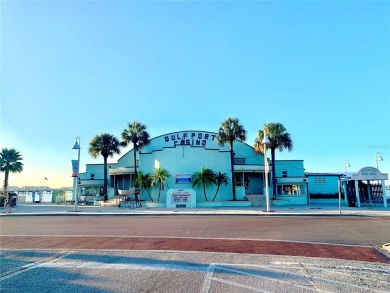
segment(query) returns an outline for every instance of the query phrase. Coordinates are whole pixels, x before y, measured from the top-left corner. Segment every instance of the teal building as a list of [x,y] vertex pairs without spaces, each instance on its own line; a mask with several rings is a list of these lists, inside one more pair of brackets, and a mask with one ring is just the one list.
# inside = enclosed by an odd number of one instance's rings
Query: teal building
[[[152,138],[150,144],[146,146],[136,154],[137,171],[146,174],[154,171],[160,167],[165,169],[170,173],[171,177],[167,179],[160,192],[160,202],[156,202],[159,196],[159,188],[155,185],[148,190],[143,190],[139,196],[148,205],[156,206],[165,204],[168,190],[193,189],[196,193],[197,206],[250,206],[252,197],[264,197],[265,191],[265,174],[264,155],[255,153],[253,147],[244,142],[234,141],[234,169],[236,197],[236,201],[232,202],[232,185],[230,158],[230,149],[229,145],[220,146],[216,140],[217,132],[189,130],[169,133]],[[277,200],[281,203],[308,204],[307,184],[304,172],[303,160],[276,161]],[[108,198],[112,199],[126,191],[134,189],[135,181],[134,172],[134,148],[121,156],[116,163],[108,165]],[[85,173],[80,174],[79,186],[81,195],[101,196],[103,184],[103,164],[87,164]],[[229,179],[229,185],[221,185],[219,189],[217,185],[211,185],[206,190],[207,202],[204,195],[203,188],[192,187],[191,176],[203,167],[217,172],[226,173]],[[270,199],[273,199],[271,171],[268,175],[270,184],[269,188]],[[215,201],[211,201],[215,195]]]

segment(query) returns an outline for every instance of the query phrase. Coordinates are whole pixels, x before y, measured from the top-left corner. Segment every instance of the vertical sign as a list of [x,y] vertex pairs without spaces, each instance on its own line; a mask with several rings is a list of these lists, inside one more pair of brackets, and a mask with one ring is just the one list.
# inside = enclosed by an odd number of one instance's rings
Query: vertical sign
[[79,167],[78,160],[72,160],[72,177],[78,177],[79,169]]

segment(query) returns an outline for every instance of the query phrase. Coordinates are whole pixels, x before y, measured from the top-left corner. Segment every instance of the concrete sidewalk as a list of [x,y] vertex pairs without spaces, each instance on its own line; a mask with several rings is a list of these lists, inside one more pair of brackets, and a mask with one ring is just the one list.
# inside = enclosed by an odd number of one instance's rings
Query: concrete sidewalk
[[0,216],[30,216],[37,215],[41,216],[46,215],[59,216],[108,215],[149,216],[184,215],[201,216],[212,215],[216,216],[221,215],[265,216],[359,216],[390,217],[390,208],[385,208],[381,206],[364,206],[360,208],[355,208],[342,206],[340,215],[339,205],[326,204],[297,205],[281,206],[271,206],[271,212],[266,212],[264,207],[235,207],[213,208],[178,208],[174,209],[141,207],[142,208],[119,208],[115,206],[78,206],[76,213],[73,205],[63,205],[39,203],[35,204],[26,204],[24,203],[12,208],[12,213],[8,214],[1,213]]

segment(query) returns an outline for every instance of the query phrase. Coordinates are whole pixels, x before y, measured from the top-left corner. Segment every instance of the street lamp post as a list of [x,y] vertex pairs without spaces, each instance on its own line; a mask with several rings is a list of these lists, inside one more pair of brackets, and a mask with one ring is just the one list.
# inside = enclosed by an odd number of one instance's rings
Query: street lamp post
[[[345,196],[344,200],[346,200],[348,196],[348,176],[347,171],[349,166],[350,168],[350,164],[347,159],[347,161],[345,161],[345,169],[346,185],[345,192],[344,196]],[[339,180],[339,214],[341,214],[341,190],[340,177]]]
[[77,149],[78,151],[78,161],[77,174],[76,181],[77,179],[76,185],[74,210],[76,213],[77,209],[78,201],[79,183],[79,179],[80,161],[80,148],[81,150],[80,143],[80,137],[78,137],[77,136],[76,141],[72,149]]
[[268,183],[268,179],[269,167],[267,157],[267,144],[269,144],[270,143],[265,131],[264,132],[264,137],[262,141],[262,143],[264,146],[264,157],[265,175],[265,182],[266,200],[266,211],[269,212],[270,212],[269,192]]
[[380,153],[378,151],[376,154],[376,162],[377,170],[379,170],[378,166],[379,168],[379,161],[383,161],[383,159]]
[[[347,173],[348,168],[351,167],[350,162],[349,164],[348,159],[345,163],[345,172]],[[346,175],[347,177],[347,174]]]

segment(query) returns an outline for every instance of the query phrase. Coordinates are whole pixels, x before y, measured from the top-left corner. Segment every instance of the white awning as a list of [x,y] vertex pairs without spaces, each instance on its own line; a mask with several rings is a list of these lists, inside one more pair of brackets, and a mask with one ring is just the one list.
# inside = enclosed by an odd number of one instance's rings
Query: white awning
[[119,175],[134,174],[134,168],[132,167],[121,167],[117,168],[110,168],[109,171],[109,175]]
[[264,166],[260,165],[234,165],[235,172],[241,171],[242,172],[264,172]]

